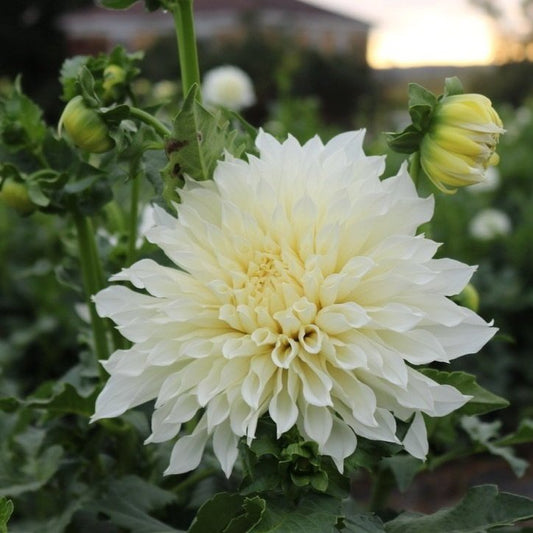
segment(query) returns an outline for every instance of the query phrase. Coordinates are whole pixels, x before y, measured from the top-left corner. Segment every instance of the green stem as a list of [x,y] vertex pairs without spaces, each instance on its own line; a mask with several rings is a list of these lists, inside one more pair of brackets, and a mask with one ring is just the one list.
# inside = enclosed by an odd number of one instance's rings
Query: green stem
[[384,469],[380,469],[374,477],[374,481],[373,483],[370,504],[370,511],[376,511],[383,510],[386,506],[390,493],[394,486],[394,481],[389,471]]
[[138,160],[131,164],[130,171],[131,190],[130,201],[129,226],[128,231],[128,246],[126,266],[130,266],[133,262],[135,258],[137,234],[138,230],[138,212],[139,190],[138,164]]
[[106,331],[103,319],[98,316],[94,303],[91,298],[99,289],[98,274],[95,270],[94,266],[97,259],[93,257],[96,246],[94,242],[94,235],[90,219],[75,212],[73,217],[77,232],[82,276],[86,302],[89,309],[95,349],[97,359],[106,359],[108,356],[108,347],[106,335]]
[[[193,0],[174,0],[169,3],[169,8],[173,14],[178,45],[178,50],[183,94],[186,95],[194,84],[200,86],[200,78],[196,39],[194,26],[193,5]],[[196,98],[200,99],[199,91]]]
[[206,468],[206,469],[195,472],[191,474],[182,482],[177,485],[174,490],[179,493],[190,487],[192,487],[201,481],[217,473],[219,470],[215,468]]
[[171,135],[171,131],[155,117],[147,112],[135,107],[130,107],[129,110],[130,115],[138,119],[154,128],[158,134],[162,137],[168,137]]

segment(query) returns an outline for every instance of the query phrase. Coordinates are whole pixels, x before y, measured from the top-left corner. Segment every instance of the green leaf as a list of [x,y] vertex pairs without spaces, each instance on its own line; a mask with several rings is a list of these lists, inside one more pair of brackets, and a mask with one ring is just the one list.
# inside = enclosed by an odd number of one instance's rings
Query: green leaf
[[253,529],[254,526],[258,524],[266,507],[265,500],[264,500],[258,496],[251,498],[245,498],[242,506],[244,511],[241,515],[237,516],[231,520],[227,527],[224,529],[224,533],[234,533],[247,532]]
[[93,386],[87,395],[81,395],[76,388],[69,383],[50,381],[40,386],[34,394],[25,399],[19,399],[12,397],[8,397],[0,398],[0,409],[7,411],[12,411],[19,407],[27,407],[41,409],[45,409],[48,413],[63,414],[76,414],[84,417],[88,417],[93,414],[95,400],[99,391]]
[[46,134],[46,125],[43,120],[41,108],[23,93],[20,86],[20,81],[18,78],[13,89],[6,97],[0,97],[0,140],[11,150],[18,150],[25,149],[32,153],[38,150]]
[[409,486],[417,473],[423,468],[424,462],[409,455],[400,454],[395,456],[383,459],[381,463],[382,467],[390,469],[394,477],[397,486],[400,492],[404,492]]
[[266,508],[261,521],[251,532],[256,533],[270,533],[274,532],[281,533],[325,533],[332,532],[342,515],[341,508],[341,501],[329,496],[311,493],[302,498],[296,507],[284,498],[268,499]]
[[107,493],[99,501],[92,505],[98,512],[109,516],[113,524],[127,529],[129,533],[184,533],[150,516],[149,511],[164,507],[175,500],[175,495],[156,486],[136,476],[131,475],[112,482]]
[[11,465],[8,457],[2,457],[0,454],[0,496],[16,496],[23,493],[35,491],[39,489],[49,481],[59,468],[61,458],[63,457],[63,448],[57,444],[45,449],[40,456],[28,458],[26,464]]
[[95,91],[95,80],[92,74],[88,68],[84,65],[80,68],[78,80],[80,85],[81,93],[86,104],[90,107],[98,107],[100,103],[99,99]]
[[423,87],[415,83],[409,83],[409,112],[414,127],[424,134],[429,126],[432,114],[434,109],[437,104],[437,99],[434,94]]
[[518,430],[514,434],[507,435],[500,439],[495,442],[498,446],[505,446],[521,444],[526,443],[533,442],[533,420],[529,419],[525,419],[520,422]]
[[444,96],[449,96],[456,95],[464,93],[464,89],[462,84],[458,77],[449,77],[445,79],[444,92]]
[[423,135],[416,127],[411,124],[406,129],[401,132],[397,133],[390,132],[385,134],[388,145],[393,150],[399,153],[411,154],[412,153],[418,152]]
[[462,501],[450,509],[444,509],[430,515],[423,515],[411,513],[403,513],[393,520],[385,524],[385,532],[392,533],[482,533],[487,530],[501,526],[512,525],[519,521],[528,519],[533,517],[533,500],[528,498],[499,491],[495,485],[484,485],[471,488]]
[[2,497],[0,500],[0,533],[8,533],[7,524],[9,519],[13,511],[14,507],[12,501]]
[[116,10],[127,9],[139,0],[100,0],[99,2],[103,7]]
[[238,156],[243,150],[235,143],[237,131],[228,129],[228,122],[221,124],[220,120],[204,108],[198,101],[196,95],[198,90],[198,86],[193,86],[186,97],[182,108],[175,118],[173,126],[173,138],[167,142],[169,162],[164,171],[166,186],[164,195],[167,200],[177,200],[175,189],[183,183],[183,176],[187,175],[196,180],[202,181],[211,179],[216,165],[226,151]]
[[514,451],[511,447],[501,445],[495,441],[499,435],[499,430],[501,426],[501,422],[497,420],[492,422],[483,422],[478,418],[474,416],[468,417],[466,416],[461,418],[461,425],[473,441],[480,444],[493,455],[501,457],[508,463],[518,477],[521,477],[526,471],[529,464],[526,460],[516,457]]
[[375,515],[369,513],[365,513],[343,518],[344,526],[341,530],[342,533],[385,533],[383,522]]
[[448,372],[431,369],[418,369],[421,373],[440,384],[445,384],[450,385],[458,389],[462,394],[473,396],[473,398],[456,412],[465,415],[479,415],[487,413],[507,407],[510,403],[505,399],[496,395],[480,386],[476,381],[475,376],[461,371]]
[[89,58],[89,56],[79,55],[65,60],[62,65],[60,72],[60,82],[63,88],[62,99],[66,102],[68,102],[78,94],[77,82],[82,66],[86,65]]
[[219,493],[201,506],[187,533],[244,533],[251,530],[260,520],[265,508],[265,501],[261,498],[257,496],[250,498],[245,497],[238,494],[224,493]]

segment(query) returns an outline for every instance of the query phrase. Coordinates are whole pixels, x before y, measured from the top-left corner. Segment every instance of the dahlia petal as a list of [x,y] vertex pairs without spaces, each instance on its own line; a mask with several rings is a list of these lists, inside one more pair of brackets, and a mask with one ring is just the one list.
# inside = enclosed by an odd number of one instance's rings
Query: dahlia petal
[[213,450],[227,478],[230,477],[234,464],[238,456],[238,444],[239,438],[232,432],[231,427],[227,424],[221,424],[216,427],[213,436]]
[[328,439],[319,449],[320,453],[331,457],[340,473],[343,473],[344,463],[344,459],[352,454],[355,450],[357,446],[357,438],[352,429],[342,421],[335,417],[333,419],[333,424]]
[[269,413],[272,419],[276,423],[277,431],[277,437],[279,438],[281,434],[293,427],[297,420],[299,412],[295,402],[288,389],[286,382],[286,378],[282,371],[278,369],[278,374],[277,379],[278,385],[269,405]]
[[164,378],[164,374],[158,369],[151,369],[138,376],[124,376],[116,374],[110,377],[110,378],[97,398],[95,406],[95,412],[90,421],[119,416],[129,409],[142,404],[156,397],[159,389]]
[[310,404],[306,404],[303,419],[303,427],[308,437],[312,440],[318,443],[320,448],[324,445],[330,436],[331,430],[333,426],[333,420],[330,409],[327,407],[318,407]]
[[189,435],[184,436],[179,439],[174,446],[171,453],[170,460],[168,468],[164,471],[164,475],[175,474],[181,474],[195,469],[200,463],[207,440],[209,436],[207,431],[205,415],[198,423],[193,432]]
[[414,457],[420,459],[425,460],[429,449],[426,426],[422,415],[420,412],[416,412],[412,422],[403,440],[403,444],[407,452]]
[[173,438],[178,434],[181,428],[181,423],[168,422],[165,420],[173,407],[173,403],[169,403],[154,410],[151,421],[152,431],[149,437],[145,440],[145,444],[164,442]]

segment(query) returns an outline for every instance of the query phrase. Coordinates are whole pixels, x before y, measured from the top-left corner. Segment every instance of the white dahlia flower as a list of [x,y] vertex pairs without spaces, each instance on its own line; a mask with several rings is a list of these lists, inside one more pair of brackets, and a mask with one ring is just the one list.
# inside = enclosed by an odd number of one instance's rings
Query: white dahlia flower
[[204,77],[202,87],[202,93],[204,101],[207,105],[214,106],[221,106],[235,111],[239,111],[254,104],[256,100],[253,85],[251,79],[244,71],[237,67],[229,65],[218,67],[207,72]]
[[[423,459],[429,449],[423,415],[444,416],[470,399],[451,386],[438,384],[416,370],[417,365],[450,360],[479,350],[496,331],[471,310],[458,306],[447,297],[462,291],[475,269],[450,259],[433,259],[438,244],[416,233],[418,226],[431,218],[434,206],[433,198],[420,199],[404,166],[396,176],[380,182],[385,157],[367,157],[362,150],[364,131],[340,134],[324,146],[317,136],[302,146],[292,137],[282,144],[263,132],[256,139],[260,155],[247,162],[229,157],[218,165],[212,183],[187,181],[177,219],[160,209],[147,237],[164,251],[176,267],[163,266],[145,258],[111,279],[130,282],[137,290],[116,284],[95,295],[99,315],[112,318],[121,333],[134,344],[130,349],[117,351],[103,364],[111,376],[96,402],[95,419],[118,416],[134,406],[155,399],[150,443],[177,438],[166,473],[182,473],[197,468],[209,438],[226,475],[230,474],[238,454],[237,443],[243,437],[252,442],[259,417],[268,414],[276,424],[278,437],[296,424],[303,437],[318,443],[320,453],[332,457],[341,472],[344,459],[356,449],[358,437],[397,443],[396,419],[412,422],[402,442],[409,454]],[[197,415],[201,417],[190,435],[180,435],[180,426]]]

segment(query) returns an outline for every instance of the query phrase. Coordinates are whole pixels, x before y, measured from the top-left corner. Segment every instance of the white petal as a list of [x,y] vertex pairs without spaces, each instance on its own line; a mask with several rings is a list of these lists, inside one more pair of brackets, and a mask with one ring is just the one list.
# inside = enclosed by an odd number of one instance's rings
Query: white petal
[[355,450],[357,446],[357,439],[352,429],[339,419],[335,417],[333,419],[333,425],[328,439],[319,449],[320,453],[331,456],[340,473],[343,473],[344,459],[352,454]]
[[330,435],[333,423],[331,412],[328,407],[319,407],[311,405],[306,405],[303,420],[303,426],[309,438],[318,443],[320,447],[327,441]]
[[224,423],[216,427],[213,436],[213,448],[215,455],[220,463],[223,471],[228,478],[230,477],[234,464],[238,456],[238,444],[239,438],[233,433],[229,424]]
[[208,439],[205,417],[203,417],[198,423],[193,432],[189,435],[181,437],[176,443],[172,449],[169,466],[164,473],[165,475],[174,474],[180,474],[194,470],[199,464],[201,460],[206,443]]
[[429,448],[427,437],[427,432],[424,420],[422,415],[420,412],[416,412],[412,422],[403,440],[403,444],[407,452],[416,458],[424,460],[426,458]]

